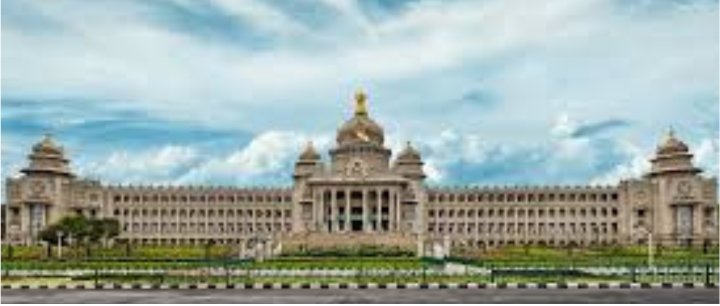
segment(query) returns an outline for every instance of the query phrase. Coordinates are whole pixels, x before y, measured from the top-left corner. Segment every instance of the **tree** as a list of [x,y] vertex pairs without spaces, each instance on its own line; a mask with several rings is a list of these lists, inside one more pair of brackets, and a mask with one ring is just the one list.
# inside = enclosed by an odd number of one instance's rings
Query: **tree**
[[58,224],[51,224],[43,229],[39,234],[39,239],[53,245],[58,244],[58,240],[59,238],[58,234],[60,231],[61,226]]
[[65,234],[68,238],[68,240],[71,236],[74,241],[79,242],[85,241],[88,237],[92,231],[89,219],[82,215],[76,215],[74,216],[68,216],[61,219],[59,223],[61,229]]
[[70,237],[77,243],[81,242],[96,243],[102,240],[106,241],[117,237],[120,233],[120,226],[117,220],[108,218],[102,219],[89,219],[81,215],[69,216],[65,217],[58,222],[54,224],[49,225],[39,233],[40,239],[49,243],[54,244],[58,244],[59,233],[62,233],[62,238],[63,242],[67,242]]
[[120,232],[120,226],[119,222],[115,219],[108,218],[93,220],[92,224],[93,230],[97,233],[94,236],[94,243],[101,239],[107,246],[107,242],[119,236]]

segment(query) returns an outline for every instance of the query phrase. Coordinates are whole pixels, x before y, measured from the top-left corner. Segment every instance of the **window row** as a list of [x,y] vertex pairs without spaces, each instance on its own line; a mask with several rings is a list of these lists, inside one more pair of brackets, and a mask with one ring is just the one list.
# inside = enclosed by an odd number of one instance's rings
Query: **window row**
[[124,217],[143,218],[141,217],[154,218],[159,217],[163,218],[167,217],[172,218],[176,217],[185,218],[206,218],[225,217],[232,218],[237,217],[242,218],[246,217],[265,218],[274,218],[291,217],[291,209],[280,210],[276,209],[249,209],[245,210],[233,209],[120,209],[118,208],[113,210],[113,215],[117,218]]
[[565,246],[576,246],[580,245],[585,246],[608,245],[616,245],[619,241],[615,236],[601,236],[591,237],[577,235],[579,236],[551,237],[531,237],[514,239],[514,237],[504,237],[500,238],[484,237],[480,240],[460,241],[453,241],[451,242],[453,246],[471,247],[480,248],[504,246],[525,245],[529,244],[542,245]]
[[526,209],[522,208],[504,208],[472,209],[430,209],[428,213],[430,218],[459,218],[510,217],[526,217],[549,217],[551,218],[558,217],[562,218],[567,217],[618,217],[619,211],[616,207],[608,208],[604,207],[598,208],[530,208]]
[[451,234],[513,234],[518,233],[541,234],[556,234],[560,235],[567,234],[617,234],[619,230],[617,223],[603,223],[599,224],[593,223],[571,223],[567,224],[563,223],[556,224],[552,223],[547,224],[541,223],[537,224],[533,223],[493,223],[485,224],[481,223],[477,224],[473,223],[438,223],[432,222],[428,224],[428,230],[430,233]]
[[160,233],[164,234],[181,233],[220,233],[218,234],[231,233],[250,234],[255,233],[288,232],[292,229],[290,223],[282,223],[278,222],[272,223],[247,223],[243,224],[201,223],[133,223],[123,223],[123,231],[127,233]]
[[185,203],[189,202],[210,203],[234,203],[238,202],[267,203],[291,203],[291,195],[205,195],[177,195],[173,194],[169,195],[157,195],[159,194],[146,195],[114,194],[113,199],[115,203],[127,203],[132,202],[137,203],[144,202],[167,203]]
[[570,202],[593,202],[602,201],[600,202],[616,201],[620,198],[617,192],[606,192],[604,193],[492,193],[470,194],[455,194],[431,193],[429,196],[429,202],[451,202],[455,203],[472,202],[550,202],[556,201],[563,202],[565,201]]

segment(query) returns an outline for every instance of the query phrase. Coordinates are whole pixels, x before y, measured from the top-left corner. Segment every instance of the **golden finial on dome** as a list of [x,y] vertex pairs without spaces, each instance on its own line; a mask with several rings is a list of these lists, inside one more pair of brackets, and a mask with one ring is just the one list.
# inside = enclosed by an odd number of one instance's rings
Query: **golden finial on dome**
[[367,109],[366,100],[367,102],[367,96],[362,90],[358,90],[355,94],[355,114],[358,115],[366,116],[368,114]]

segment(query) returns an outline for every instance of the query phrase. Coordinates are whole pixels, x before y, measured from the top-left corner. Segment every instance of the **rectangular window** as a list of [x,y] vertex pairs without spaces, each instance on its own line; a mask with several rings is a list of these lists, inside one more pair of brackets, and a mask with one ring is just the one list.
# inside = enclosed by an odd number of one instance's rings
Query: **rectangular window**
[[639,209],[637,212],[638,217],[644,217],[645,215],[645,209]]

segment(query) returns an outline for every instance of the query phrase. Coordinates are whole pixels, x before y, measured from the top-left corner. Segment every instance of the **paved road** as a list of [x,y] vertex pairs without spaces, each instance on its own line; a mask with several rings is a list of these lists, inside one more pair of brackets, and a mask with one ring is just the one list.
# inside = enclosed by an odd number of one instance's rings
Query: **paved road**
[[718,304],[720,291],[716,289],[540,289],[460,289],[426,290],[411,289],[399,290],[355,290],[339,289],[303,290],[158,290],[2,290],[2,303],[711,303]]

